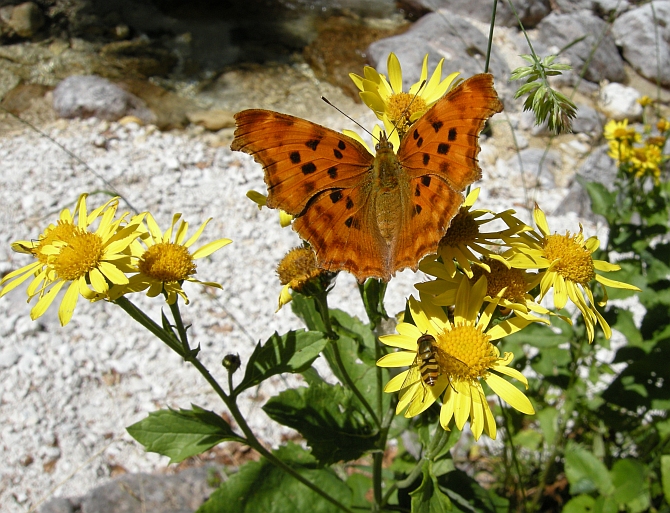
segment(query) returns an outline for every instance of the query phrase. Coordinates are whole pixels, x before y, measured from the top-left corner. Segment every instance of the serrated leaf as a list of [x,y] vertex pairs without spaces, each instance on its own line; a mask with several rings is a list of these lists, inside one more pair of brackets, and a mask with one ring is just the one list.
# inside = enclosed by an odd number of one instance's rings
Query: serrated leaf
[[161,410],[150,413],[148,417],[126,428],[129,434],[150,452],[154,452],[170,457],[170,463],[178,463],[189,457],[200,454],[225,441],[244,441],[232,431],[228,423],[218,415],[212,412],[193,405],[193,410]]
[[375,366],[377,358],[376,349],[377,342],[371,326],[341,310],[333,309],[331,315],[334,326],[334,331],[340,335],[343,335],[355,340],[358,344],[358,356],[367,364],[371,366]]
[[312,454],[322,463],[328,464],[343,460],[347,461],[356,459],[375,447],[379,434],[370,416],[360,406],[351,391],[341,386],[324,383],[315,386],[287,390],[272,398],[263,406],[263,410],[275,421],[295,429],[306,439],[307,443],[312,449]]
[[574,495],[581,493],[589,493],[597,490],[602,495],[610,495],[614,492],[612,480],[609,473],[605,465],[600,461],[590,452],[582,446],[575,444],[570,444],[565,452],[565,468],[566,476],[570,485],[570,493]]
[[283,373],[299,373],[308,369],[328,342],[321,332],[299,330],[289,332],[281,336],[276,333],[269,338],[264,345],[258,344],[249,359],[244,377],[234,390],[234,395],[259,384],[270,376]]
[[[332,513],[341,512],[341,509],[316,493],[283,470],[275,467],[266,460],[250,462],[242,466],[238,472],[230,477],[210,496],[209,500],[198,509],[196,513],[294,513],[299,512],[322,513]],[[351,491],[331,469],[317,469],[293,463],[290,465],[303,477],[347,507],[351,506]]]

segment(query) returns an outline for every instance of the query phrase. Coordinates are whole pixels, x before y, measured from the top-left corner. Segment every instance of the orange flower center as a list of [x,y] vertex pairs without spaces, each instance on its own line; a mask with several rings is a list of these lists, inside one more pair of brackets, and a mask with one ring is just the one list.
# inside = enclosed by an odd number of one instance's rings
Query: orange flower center
[[138,267],[141,272],[151,278],[164,283],[171,282],[182,281],[186,279],[191,275],[196,273],[196,266],[190,253],[185,246],[169,242],[162,242],[149,247],[142,256],[138,263]]
[[479,226],[473,217],[471,217],[466,209],[461,209],[452,221],[447,231],[441,240],[440,245],[444,246],[457,247],[462,244],[467,245],[475,241],[479,234]]
[[389,119],[396,127],[401,137],[404,135],[412,124],[410,120],[415,113],[426,111],[427,106],[425,101],[422,97],[415,94],[411,94],[404,92],[392,94],[387,100],[387,114]]
[[583,246],[583,244],[576,240],[577,235],[572,235],[568,232],[564,235],[553,234],[546,237],[544,245],[545,256],[550,262],[554,263],[552,270],[558,273],[565,279],[579,284],[586,285],[595,277],[595,272],[592,257],[588,249]]
[[436,356],[441,372],[457,380],[467,380],[471,381],[486,376],[490,368],[498,359],[490,342],[490,337],[479,328],[471,324],[455,325],[450,331],[443,332],[436,338],[438,346],[441,351],[437,351]]
[[67,281],[79,279],[98,266],[103,256],[103,242],[100,236],[69,224],[60,225],[51,232],[60,231],[63,238],[54,237],[53,242],[62,241],[66,243],[61,247],[59,252],[50,262],[59,278]]

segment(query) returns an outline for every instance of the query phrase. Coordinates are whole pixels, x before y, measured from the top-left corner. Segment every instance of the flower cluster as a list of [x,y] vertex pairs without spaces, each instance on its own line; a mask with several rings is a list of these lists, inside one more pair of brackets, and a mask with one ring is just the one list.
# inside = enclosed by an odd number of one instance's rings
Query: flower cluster
[[209,255],[231,242],[229,239],[219,239],[205,245],[192,253],[189,249],[201,235],[209,219],[186,241],[188,224],[180,220],[182,214],[175,214],[170,228],[163,234],[150,213],[144,212],[131,217],[127,211],[117,216],[119,198],[113,198],[91,212],[87,209],[86,194],[81,194],[73,212],[66,208],[62,211],[56,224],[50,224],[35,240],[15,242],[12,247],[15,251],[31,255],[35,261],[4,276],[0,282],[0,298],[32,277],[27,289],[28,301],[38,298],[30,317],[36,319],[43,315],[63,287],[68,284],[58,312],[61,325],[66,325],[72,318],[79,296],[91,301],[104,299],[113,300],[130,293],[147,290],[147,295],[153,297],[163,293],[169,304],[175,303],[178,294],[188,304],[188,299],[181,286],[185,280],[221,288],[219,284],[195,280],[196,267],[193,261]]
[[[601,244],[596,237],[585,239],[581,227],[579,233],[552,234],[544,214],[538,206],[534,210],[535,229],[521,222],[512,210],[500,213],[472,208],[479,192],[476,188],[468,196],[440,244],[438,254],[423,259],[419,269],[435,279],[416,285],[420,299],[410,298],[409,309],[412,315],[397,326],[398,334],[381,337],[383,343],[400,349],[381,358],[377,364],[386,367],[410,366],[408,370],[397,375],[387,385],[386,392],[401,392],[397,409],[409,418],[421,413],[442,397],[440,423],[447,430],[452,419],[460,430],[469,417],[475,439],[484,432],[495,439],[496,429],[482,386],[482,381],[511,406],[524,413],[533,413],[533,407],[524,394],[499,375],[505,375],[527,384],[523,375],[509,366],[515,356],[511,352],[501,355],[494,342],[537,322],[548,324],[551,316],[558,316],[571,323],[570,318],[547,309],[539,303],[553,290],[553,305],[558,312],[570,301],[583,316],[589,343],[595,339],[595,325],[600,325],[606,338],[611,337],[611,329],[597,308],[607,303],[606,287],[640,290],[633,286],[599,274],[618,270],[619,266],[591,257]],[[601,300],[596,302],[592,288],[598,283],[602,290]],[[418,342],[425,335],[431,335],[432,345]]]
[[[615,159],[619,168],[627,177],[641,181],[649,177],[657,187],[660,182],[662,170],[667,158],[663,153],[670,130],[670,122],[664,118],[660,118],[655,125],[655,131],[650,124],[645,123],[641,134],[636,128],[629,126],[627,118],[621,121],[611,120],[604,126],[604,136],[608,142],[609,148],[608,155]],[[653,104],[652,100],[647,97],[643,97],[638,100],[645,108]]]

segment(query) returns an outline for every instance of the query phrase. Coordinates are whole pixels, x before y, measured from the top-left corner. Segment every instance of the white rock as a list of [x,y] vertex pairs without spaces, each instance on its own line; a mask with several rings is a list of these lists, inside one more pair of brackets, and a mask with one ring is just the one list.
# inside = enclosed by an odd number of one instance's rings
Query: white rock
[[19,352],[13,348],[8,348],[0,353],[0,369],[5,369],[12,366],[19,360],[20,356]]
[[599,107],[609,118],[617,120],[622,120],[626,118],[630,121],[640,119],[642,114],[642,106],[636,101],[641,95],[636,89],[617,83],[611,83],[601,87],[599,102]]

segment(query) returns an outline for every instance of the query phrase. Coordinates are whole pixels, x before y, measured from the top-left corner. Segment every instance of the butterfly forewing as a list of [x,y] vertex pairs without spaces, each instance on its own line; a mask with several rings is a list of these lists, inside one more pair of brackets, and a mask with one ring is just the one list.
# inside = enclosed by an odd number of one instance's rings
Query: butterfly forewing
[[265,180],[268,186],[268,207],[279,208],[293,215],[301,215],[311,198],[320,193],[331,189],[356,187],[372,165],[373,157],[360,143],[343,134],[303,119],[266,110],[252,109],[238,112],[235,117],[237,127],[231,149],[249,153],[265,169]]

